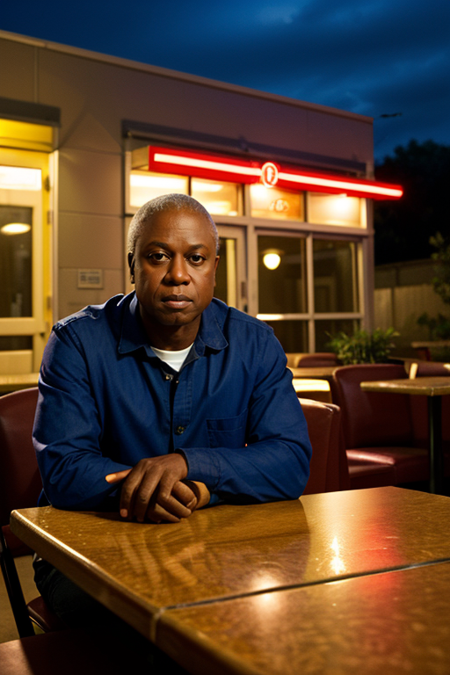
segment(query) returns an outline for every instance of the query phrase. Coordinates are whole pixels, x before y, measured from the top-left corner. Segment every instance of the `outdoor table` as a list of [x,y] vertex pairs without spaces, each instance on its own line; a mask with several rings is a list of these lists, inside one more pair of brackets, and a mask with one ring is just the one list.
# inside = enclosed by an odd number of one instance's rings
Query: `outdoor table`
[[157,631],[156,642],[160,648],[181,664],[189,663],[190,672],[198,674],[212,673],[219,675],[362,675],[447,675],[450,671],[450,563],[351,578],[329,583],[282,590],[199,606],[169,610],[162,615]]
[[[278,594],[322,587],[333,582],[368,577],[450,562],[450,501],[447,497],[393,487],[308,495],[293,501],[251,505],[223,505],[201,510],[177,524],[143,524],[123,521],[115,514],[96,512],[69,512],[46,507],[13,511],[10,527],[25,543],[150,640],[166,650],[162,620],[174,616],[177,634],[188,631],[192,616],[185,622],[181,610],[190,608],[209,612],[211,607],[234,602],[271,602]],[[192,673],[221,672],[213,668],[202,670],[190,660],[189,649],[177,655],[169,654]],[[247,650],[247,635],[244,624],[241,638],[235,633],[238,662]],[[196,632],[192,637],[192,650],[208,659],[207,648]],[[329,594],[317,595],[318,617],[329,609]],[[279,647],[283,651],[286,630],[282,623],[277,627]],[[351,647],[356,652],[359,647],[355,634]],[[302,627],[286,624],[286,629],[299,631]],[[289,650],[280,656],[289,661]],[[240,667],[222,672],[241,672]],[[380,603],[389,600],[380,595]]]
[[443,489],[444,467],[442,445],[442,396],[450,394],[450,377],[421,377],[416,379],[406,379],[383,381],[361,382],[361,390],[369,392],[383,392],[416,395],[423,395],[428,397],[429,454],[430,470],[430,493],[442,494]]
[[294,378],[319,379],[324,379],[328,381],[332,380],[333,373],[338,366],[321,366],[317,367],[289,367],[292,373]]
[[37,386],[38,383],[39,373],[35,373],[8,375],[0,375],[0,394],[7,393],[28,388]]

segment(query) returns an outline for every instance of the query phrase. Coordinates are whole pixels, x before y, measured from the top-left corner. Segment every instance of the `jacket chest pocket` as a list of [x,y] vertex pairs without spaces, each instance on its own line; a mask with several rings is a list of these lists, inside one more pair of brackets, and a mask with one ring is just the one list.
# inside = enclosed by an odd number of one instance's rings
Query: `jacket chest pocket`
[[209,442],[210,447],[226,447],[233,448],[244,447],[246,440],[246,428],[248,411],[246,408],[241,414],[235,417],[216,419],[206,419]]

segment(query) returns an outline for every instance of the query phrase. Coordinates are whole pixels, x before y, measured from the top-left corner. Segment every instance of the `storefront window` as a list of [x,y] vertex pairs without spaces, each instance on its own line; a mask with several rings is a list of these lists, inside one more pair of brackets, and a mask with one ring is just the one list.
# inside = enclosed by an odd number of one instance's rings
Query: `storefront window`
[[356,319],[329,319],[325,320],[315,320],[315,351],[320,352],[325,352],[330,351],[329,343],[330,337],[342,332],[344,332],[351,335],[360,328],[360,321]]
[[0,284],[2,291],[0,295],[0,317],[7,318],[28,317],[32,316],[32,235],[31,231],[32,223],[32,208],[0,205]]
[[193,178],[191,182],[191,196],[198,200],[212,215],[227,215],[232,216],[241,215],[242,210],[240,205],[241,199],[240,200],[241,185],[234,183],[222,182]]
[[220,255],[220,261],[216,273],[216,285],[214,291],[214,296],[224,301],[230,306],[237,307],[237,287],[236,264],[236,240],[232,238],[226,238],[220,237],[220,247],[219,251]]
[[308,326],[306,321],[298,320],[293,320],[271,321],[269,320],[264,322],[272,327],[285,352],[290,353],[308,352]]
[[357,312],[359,304],[358,299],[358,288],[356,254],[356,243],[349,241],[336,241],[321,239],[314,239],[313,244],[314,291],[315,313]]
[[349,197],[344,194],[334,194],[308,193],[308,222],[318,224],[365,227],[365,214],[363,207],[365,204],[365,200],[355,197]]
[[259,236],[258,241],[259,310],[260,314],[272,314],[303,313],[307,311],[306,283],[305,239],[299,237]]
[[304,216],[303,193],[289,191],[276,188],[270,188],[260,184],[254,184],[250,186],[251,212],[252,217],[283,220],[291,220],[304,221]]
[[148,201],[154,198],[165,194],[176,193],[188,194],[188,177],[165,174],[157,174],[146,171],[134,170],[130,172],[130,205],[134,208],[139,208]]

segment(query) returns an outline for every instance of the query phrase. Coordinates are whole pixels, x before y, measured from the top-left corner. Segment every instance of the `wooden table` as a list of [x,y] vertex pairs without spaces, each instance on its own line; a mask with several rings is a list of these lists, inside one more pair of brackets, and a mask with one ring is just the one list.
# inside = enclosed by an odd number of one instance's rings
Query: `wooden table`
[[[233,602],[270,603],[276,594],[323,587],[331,582],[354,579],[450,561],[450,498],[392,487],[309,495],[296,501],[244,506],[219,506],[194,513],[192,517],[177,524],[145,525],[120,521],[115,514],[58,511],[50,507],[14,511],[10,520],[13,532],[90,594],[159,646],[166,644],[160,629],[162,619],[173,615],[179,630],[184,621],[181,610],[194,608],[208,612],[210,607]],[[243,635],[238,640],[244,653],[247,638]],[[286,631],[281,627],[278,631],[281,646]],[[188,656],[182,666],[192,668]],[[213,668],[191,672],[217,672]],[[325,595],[323,601],[326,610],[328,601]]]
[[39,373],[27,373],[29,374],[7,375],[0,375],[0,394],[7,393],[32,387],[37,386],[38,383]]
[[320,379],[324,379],[328,381],[332,379],[333,373],[338,366],[324,366],[320,367],[289,367],[292,373],[294,378]]
[[201,606],[169,610],[163,614],[157,628],[156,640],[159,647],[181,664],[189,663],[191,673],[222,675],[350,675],[446,675],[450,672],[450,563],[352,578],[342,581],[284,590]]
[[421,377],[416,379],[406,379],[383,381],[361,382],[361,390],[371,392],[383,392],[416,395],[424,395],[428,397],[429,452],[430,470],[430,492],[441,494],[443,489],[443,480],[444,474],[442,444],[442,396],[450,394],[450,377]]

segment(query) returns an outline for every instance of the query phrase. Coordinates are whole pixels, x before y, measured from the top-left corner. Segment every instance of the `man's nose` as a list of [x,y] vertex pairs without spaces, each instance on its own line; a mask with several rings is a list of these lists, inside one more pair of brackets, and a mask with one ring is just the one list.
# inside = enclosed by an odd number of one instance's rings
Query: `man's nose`
[[174,256],[171,261],[166,275],[166,281],[174,285],[188,284],[190,282],[190,278],[187,261],[185,260],[183,256]]

